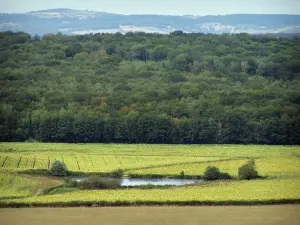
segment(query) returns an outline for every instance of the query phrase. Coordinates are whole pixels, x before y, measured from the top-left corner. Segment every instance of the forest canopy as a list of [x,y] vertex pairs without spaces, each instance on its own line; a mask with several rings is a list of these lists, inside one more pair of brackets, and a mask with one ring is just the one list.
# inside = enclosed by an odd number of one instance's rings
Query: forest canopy
[[74,36],[67,36],[60,34],[47,34],[42,37],[34,36],[21,32],[0,32],[0,141],[16,141],[35,140],[47,142],[87,142],[158,143],[237,143],[270,144],[300,144],[300,40],[241,34],[229,35],[187,34],[177,30],[169,35],[139,33],[93,34]]

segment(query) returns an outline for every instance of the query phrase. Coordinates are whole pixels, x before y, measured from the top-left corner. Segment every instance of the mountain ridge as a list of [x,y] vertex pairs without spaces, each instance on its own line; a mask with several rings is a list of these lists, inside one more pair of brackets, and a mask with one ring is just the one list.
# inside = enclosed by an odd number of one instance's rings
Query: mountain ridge
[[42,35],[46,33],[56,33],[60,32],[69,35],[91,33],[114,33],[118,32],[122,33],[135,32],[158,33],[166,34],[178,30],[188,33],[211,33],[215,34],[230,33],[247,33],[254,34],[277,33],[300,33],[300,15],[278,14],[239,14],[217,15],[209,15],[205,16],[189,15],[180,16],[176,15],[166,15],[144,14],[140,15],[136,14],[128,15],[86,10],[79,10],[64,8],[58,8],[56,9],[48,9],[35,11],[31,11],[26,13],[0,13],[0,31],[5,31],[9,30],[16,31],[23,31],[32,34]]

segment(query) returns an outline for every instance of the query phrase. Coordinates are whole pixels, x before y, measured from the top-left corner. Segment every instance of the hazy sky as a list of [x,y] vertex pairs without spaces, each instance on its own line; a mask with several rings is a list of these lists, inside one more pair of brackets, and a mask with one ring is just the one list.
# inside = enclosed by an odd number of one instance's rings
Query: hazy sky
[[193,15],[213,15],[222,14],[245,13],[285,14],[300,14],[300,0],[0,0],[0,12],[16,12],[18,13],[44,9],[61,8],[68,8],[85,10],[85,9],[97,11],[118,13],[127,14],[157,14],[180,15],[184,15],[188,14]]

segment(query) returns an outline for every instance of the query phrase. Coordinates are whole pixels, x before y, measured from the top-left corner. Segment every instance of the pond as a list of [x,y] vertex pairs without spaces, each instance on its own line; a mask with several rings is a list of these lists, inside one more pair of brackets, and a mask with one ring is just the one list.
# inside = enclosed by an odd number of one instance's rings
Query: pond
[[[185,179],[152,179],[134,178],[122,178],[121,181],[121,186],[132,186],[151,185],[155,185],[159,186],[168,185],[172,185],[179,186],[189,184],[193,184],[201,182],[203,180]],[[74,177],[70,179],[80,182],[85,179],[85,177]]]
[[182,179],[150,179],[132,178],[133,179],[128,178],[124,178],[123,180],[122,178],[121,186],[134,186],[149,185],[147,184],[154,185],[172,185],[179,186],[189,184],[193,184],[199,182],[200,182],[200,180]]

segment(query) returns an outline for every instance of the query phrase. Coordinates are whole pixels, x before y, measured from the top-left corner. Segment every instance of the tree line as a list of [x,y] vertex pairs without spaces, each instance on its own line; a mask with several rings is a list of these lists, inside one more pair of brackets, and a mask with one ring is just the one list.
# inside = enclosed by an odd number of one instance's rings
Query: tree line
[[161,143],[225,143],[300,144],[300,42],[298,38],[290,39],[242,34],[231,35],[191,34],[176,31],[168,35],[139,33],[95,34],[68,36],[60,34],[47,34],[42,37],[34,36],[21,32],[0,32],[0,100],[0,141],[16,141],[35,140],[49,142]]

